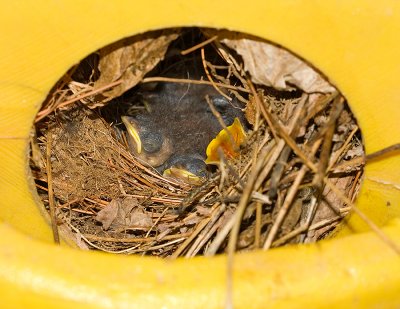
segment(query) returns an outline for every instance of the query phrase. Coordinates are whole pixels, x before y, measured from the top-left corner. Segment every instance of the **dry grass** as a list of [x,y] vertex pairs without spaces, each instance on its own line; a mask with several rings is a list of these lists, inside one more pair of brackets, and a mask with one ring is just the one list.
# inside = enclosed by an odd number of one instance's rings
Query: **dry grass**
[[[222,159],[218,170],[198,188],[163,178],[154,169],[139,161],[129,152],[123,132],[116,130],[114,126],[105,122],[98,110],[88,108],[82,99],[114,86],[116,82],[99,89],[93,89],[93,83],[78,84],[69,77],[64,78],[48,98],[37,118],[36,130],[38,138],[32,144],[32,150],[39,149],[42,157],[46,157],[46,148],[50,152],[45,163],[35,151],[31,165],[38,189],[46,208],[53,199],[49,193],[54,193],[56,224],[66,224],[73,233],[75,242],[85,242],[90,248],[115,253],[153,255],[163,257],[190,257],[200,254],[208,256],[227,251],[266,249],[291,243],[309,243],[324,238],[348,212],[358,192],[362,177],[363,153],[358,126],[343,98],[339,93],[326,94],[273,91],[269,88],[253,84],[237,63],[232,63],[232,55],[228,54],[227,66],[236,83],[232,84],[230,78],[215,73],[217,66],[209,63],[203,48],[205,44],[216,43],[216,37],[186,51],[188,53],[200,48],[209,81],[178,80],[161,77],[144,78],[143,82],[169,82],[209,84],[218,89],[227,88],[243,103],[247,119],[252,127],[237,160]],[[115,208],[107,228],[99,223],[99,213],[111,205]]]

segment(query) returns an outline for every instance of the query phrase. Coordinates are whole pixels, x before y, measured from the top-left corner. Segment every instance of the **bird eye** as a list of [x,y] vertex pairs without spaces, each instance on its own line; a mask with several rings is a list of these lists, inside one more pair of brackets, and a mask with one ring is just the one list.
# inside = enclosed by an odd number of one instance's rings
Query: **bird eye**
[[222,96],[218,97],[212,97],[212,101],[214,105],[218,111],[224,111],[229,105],[230,104],[226,98]]
[[[213,96],[211,98],[215,108],[220,114],[222,118],[222,119],[226,125],[230,125],[233,121],[232,113],[231,104],[225,97],[219,96]],[[211,109],[209,111],[211,114]]]

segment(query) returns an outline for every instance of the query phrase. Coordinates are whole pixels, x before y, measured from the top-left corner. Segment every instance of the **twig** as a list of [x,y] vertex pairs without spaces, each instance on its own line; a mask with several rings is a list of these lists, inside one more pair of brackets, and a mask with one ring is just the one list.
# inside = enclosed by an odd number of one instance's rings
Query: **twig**
[[379,158],[383,156],[400,150],[400,143],[398,143],[387,147],[367,155],[366,156],[366,161],[368,162]]
[[[234,147],[235,147],[235,142],[231,132],[228,129],[225,123],[222,118],[220,113],[219,113],[210,99],[208,95],[206,95],[205,98],[213,114],[217,119],[219,123],[225,131],[229,137],[231,145]],[[237,150],[236,148],[235,152]]]
[[161,197],[146,196],[137,194],[126,194],[123,196],[129,197],[133,197],[143,199],[148,199],[154,202],[171,204],[175,206],[180,205],[182,201],[182,199],[165,198]]
[[181,51],[181,55],[186,55],[194,51],[207,45],[217,39],[219,37],[216,35],[212,37],[192,47],[185,50]]
[[276,141],[280,140],[279,139],[276,131],[271,120],[271,118],[268,112],[266,112],[266,108],[265,105],[260,98],[260,96],[255,89],[255,88],[250,78],[247,78],[247,82],[250,88],[252,94],[255,100],[257,106],[260,108],[263,115],[267,122],[273,136]]
[[260,202],[256,202],[256,215],[255,226],[255,230],[254,235],[255,233],[254,245],[255,249],[256,249],[260,248],[261,244],[261,237],[262,219],[262,205]]
[[[389,238],[385,233],[381,231],[379,227],[374,223],[357,207],[330,181],[328,177],[324,177],[324,183],[344,202],[352,209],[356,211],[355,212],[370,228],[374,232],[390,247],[398,254],[400,254],[400,247]],[[292,149],[297,148],[295,152],[297,153],[302,160],[313,172],[317,173],[318,169],[316,165],[310,161],[302,159],[306,157],[298,147],[295,147]],[[390,152],[398,148],[397,147],[387,147],[391,150],[383,152],[385,153]],[[291,144],[295,143],[292,140]],[[286,138],[291,138],[289,137],[286,136]]]
[[317,190],[322,190],[323,184],[323,176],[326,174],[333,141],[333,136],[336,129],[336,123],[344,107],[344,100],[342,96],[337,96],[333,102],[332,110],[328,121],[326,125],[327,128],[324,137],[320,157],[320,161],[318,167],[318,172],[315,176],[313,181],[314,185],[319,189]]
[[167,235],[163,237],[156,236],[154,237],[149,237],[125,238],[107,237],[103,237],[95,235],[86,234],[82,236],[91,241],[111,242],[122,243],[131,243],[150,242],[157,241],[157,242],[165,240],[171,240],[180,238],[184,238],[190,236],[191,233],[187,232],[189,233],[176,234],[172,235]]
[[217,206],[211,216],[211,218],[207,225],[201,232],[192,246],[188,251],[185,256],[186,257],[192,257],[197,254],[197,253],[208,240],[212,235],[210,232],[219,226],[215,224],[219,218],[224,212],[226,210],[226,206],[227,205],[223,204],[221,206]]
[[[302,181],[308,169],[307,165],[303,165],[300,170],[295,179],[292,185],[289,189],[283,204],[279,211],[277,216],[269,232],[265,242],[262,249],[266,250],[270,248],[275,237],[281,224],[287,213],[293,201],[296,196],[298,188]],[[316,142],[313,146],[312,151],[312,155],[316,152],[319,147],[320,143]]]
[[[304,204],[304,201],[303,203],[303,207],[304,209],[302,215],[301,213],[300,224],[305,224],[308,228],[311,224],[313,219],[316,212],[318,206],[316,202],[320,201],[324,187],[319,191],[317,189],[315,194],[314,190],[311,190],[311,197],[309,203]],[[300,241],[301,243],[305,242],[306,237],[308,233],[303,233],[300,237]]]
[[[389,238],[364,214],[345,196],[342,193],[335,185],[331,183],[328,177],[323,177],[325,184],[331,188],[339,198],[350,206],[358,209],[355,211],[359,216],[371,229],[373,231],[397,253],[400,254],[400,248]],[[278,123],[274,120],[276,127],[277,125],[278,132],[285,141],[302,161],[308,167],[315,173],[318,173],[318,168],[316,164],[309,160],[305,154],[299,147],[293,139],[280,127]],[[395,150],[400,149],[400,143],[387,148],[390,150],[384,152],[380,151],[379,155],[386,153],[391,152]]]
[[69,209],[67,210],[73,211],[78,213],[87,214],[92,216],[96,214],[95,212],[91,211],[89,211],[77,208],[71,208],[63,206],[62,206],[58,208],[67,209]]
[[[270,177],[270,189],[268,195],[271,200],[275,198],[277,194],[279,182],[281,178],[290,155],[292,151],[288,145],[285,145],[281,152],[279,157],[276,162]],[[291,125],[289,129],[291,138],[295,138],[303,125],[304,125],[303,120],[305,112],[304,103],[305,105],[305,100],[301,100],[301,101],[297,107],[295,113],[292,117]]]
[[235,216],[232,216],[229,220],[222,228],[213,240],[209,247],[207,249],[204,255],[207,256],[212,256],[216,254],[222,243],[225,239],[229,233],[233,226],[235,221]]
[[154,246],[144,249],[142,249],[126,250],[126,253],[131,254],[144,252],[158,250],[169,246],[180,242],[186,239],[184,238],[178,238],[180,239],[173,240],[169,242],[162,244]]
[[272,246],[275,247],[280,246],[287,242],[287,241],[304,232],[309,231],[315,230],[328,225],[344,218],[341,216],[337,216],[332,218],[323,220],[314,224],[310,226],[306,223],[297,228],[285,235],[273,242]]
[[[276,137],[275,141],[277,141],[277,145],[271,157],[271,160],[265,166],[259,176],[254,189],[258,190],[270,172],[285,146],[285,140]],[[302,109],[304,108],[305,103],[307,99],[307,95],[305,95],[299,103],[296,109],[296,111],[291,120],[288,127],[288,131],[291,132],[299,121],[302,113]],[[264,110],[263,114],[268,114],[266,111],[265,106],[262,105],[262,110]],[[274,127],[270,127],[271,131],[275,131]],[[272,120],[272,115],[269,119]],[[271,120],[271,125],[273,125],[272,122]]]
[[[227,250],[227,265],[226,296],[226,307],[233,307],[233,271],[234,255],[242,218],[253,190],[254,186],[256,183],[258,175],[262,169],[263,165],[263,160],[257,160],[257,149],[255,149],[253,162],[257,162],[253,166],[251,173],[248,178],[241,197],[234,215],[234,219],[231,233],[229,238]],[[259,155],[263,158],[268,155],[265,152],[267,148]]]
[[142,177],[137,173],[134,173],[125,169],[124,169],[119,166],[114,165],[113,163],[109,163],[110,165],[111,166],[124,172],[128,175],[133,177],[139,181],[139,182],[143,183],[148,187],[152,188],[157,191],[161,192],[165,194],[170,195],[177,197],[181,197],[184,195],[171,192],[171,191],[158,186],[157,186],[151,182],[146,179]]
[[74,103],[87,97],[91,96],[118,85],[122,83],[122,81],[121,80],[109,84],[99,88],[88,92],[82,95],[58,104],[49,109],[46,109],[39,112],[36,117],[35,122],[36,123],[43,119],[45,117],[58,108],[62,108],[70,104]]
[[[339,150],[338,150],[332,155],[331,156],[330,161],[328,166],[327,171],[331,171],[332,168],[336,163],[348,145],[351,141],[354,135],[359,129],[358,127],[355,127],[349,135]],[[337,167],[336,165],[335,170]],[[349,163],[348,161],[347,163]]]
[[333,167],[329,167],[333,169],[332,172],[341,171],[351,167],[360,166],[371,161],[378,159],[384,155],[388,155],[394,152],[396,152],[400,150],[400,143],[399,143],[392,145],[367,155],[364,157],[357,157],[351,160],[340,163]]
[[53,186],[52,174],[51,163],[51,148],[52,138],[51,136],[52,132],[48,126],[47,133],[46,156],[46,168],[47,176],[48,190],[49,206],[51,223],[54,241],[57,244],[61,243],[60,242],[59,236],[56,216],[55,211],[54,195]]
[[88,244],[94,248],[104,252],[118,254],[122,253],[126,253],[126,251],[131,249],[132,248],[122,250],[120,251],[114,251],[105,249],[94,244],[83,235],[81,233],[78,229],[71,224],[67,222],[65,223],[77,234]]
[[204,49],[203,47],[201,50],[201,56],[203,64],[204,69],[206,73],[207,77],[211,83],[212,85],[216,90],[219,93],[229,101],[232,101],[232,98],[231,98],[220,90],[212,78],[208,70],[205,58]]
[[193,84],[208,85],[212,86],[215,85],[222,88],[230,89],[240,91],[247,93],[251,92],[247,89],[242,87],[221,83],[213,83],[209,81],[203,80],[199,80],[181,79],[177,78],[161,77],[147,77],[142,80],[141,83],[163,82],[171,82],[178,83]]
[[324,180],[327,186],[343,201],[365,222],[375,234],[379,237],[392,249],[399,255],[400,255],[400,248],[398,244],[397,244],[390,238],[372,221],[356,206],[327,178],[329,177],[325,177]]
[[160,215],[150,228],[147,232],[145,236],[146,238],[149,237],[150,234],[153,229],[159,222],[164,216],[169,209],[169,207],[167,206]]
[[178,257],[186,248],[195,238],[202,230],[208,223],[210,220],[210,218],[204,218],[192,233],[190,237],[188,237],[182,245],[172,254],[170,258],[174,259]]
[[362,174],[363,174],[363,170],[362,172],[361,170],[357,172],[355,177],[353,181],[353,183],[349,191],[348,195],[353,203],[354,203],[355,199],[357,196],[356,190],[358,183],[359,185],[359,180]]
[[232,69],[232,72],[237,79],[244,85],[246,85],[246,80],[241,76],[246,76],[243,67],[238,62],[231,54],[231,53],[227,51],[227,48],[218,41],[213,42],[216,46],[219,54],[227,63]]
[[[261,151],[266,145],[268,142],[268,146],[266,147],[270,147],[270,151],[275,145],[275,140],[271,140],[270,136],[269,134],[265,134],[263,141],[258,145],[257,146],[258,148],[257,153],[258,155]],[[247,172],[250,168],[254,162],[251,161],[253,160],[249,160],[249,161],[244,168],[240,171],[239,176],[242,178]],[[267,159],[269,158],[264,158],[264,161],[267,162]],[[250,140],[251,136],[250,137],[249,135],[248,140]],[[271,151],[267,152],[270,153]]]

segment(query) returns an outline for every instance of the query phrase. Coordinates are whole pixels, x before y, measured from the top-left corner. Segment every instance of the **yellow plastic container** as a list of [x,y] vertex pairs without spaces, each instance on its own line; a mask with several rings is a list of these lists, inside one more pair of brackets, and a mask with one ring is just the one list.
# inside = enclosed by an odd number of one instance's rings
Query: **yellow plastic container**
[[[366,151],[370,153],[400,141],[398,80],[400,75],[400,42],[398,38],[400,27],[400,2],[393,0],[382,1],[330,0],[321,1],[293,0],[273,1],[257,0],[246,3],[238,0],[222,1],[197,0],[193,1],[108,1],[102,0],[4,1],[0,1],[0,216],[0,291],[2,308],[119,308],[138,307],[172,308],[223,307],[225,298],[226,256],[170,261],[149,258],[120,256],[80,251],[66,247],[53,245],[51,231],[41,212],[28,170],[27,157],[29,131],[40,105],[55,82],[74,64],[93,51],[121,38],[154,29],[182,26],[203,26],[235,30],[255,35],[281,44],[315,65],[343,92],[356,116],[364,135]],[[334,239],[311,245],[281,248],[269,251],[240,254],[235,257],[234,276],[234,302],[236,307],[320,308],[367,307],[394,308],[400,306],[400,258],[356,216],[349,217],[349,227]],[[394,241],[400,244],[400,155],[392,154],[367,165],[362,190],[356,204]]]

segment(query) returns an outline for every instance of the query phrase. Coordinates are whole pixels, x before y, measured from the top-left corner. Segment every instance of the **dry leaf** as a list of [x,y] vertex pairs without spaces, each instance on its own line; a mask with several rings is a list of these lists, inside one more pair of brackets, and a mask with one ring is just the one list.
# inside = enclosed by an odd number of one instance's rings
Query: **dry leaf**
[[110,228],[117,229],[123,228],[124,229],[144,228],[148,228],[152,226],[153,222],[151,218],[144,210],[140,208],[137,199],[128,197],[123,199],[122,198],[113,200],[103,209],[96,215],[96,220],[102,223],[104,229],[106,230]]
[[143,228],[145,229],[149,228],[153,225],[153,221],[148,213],[146,212],[142,209],[136,206],[130,214],[129,221],[126,223],[128,223],[128,227],[132,229],[132,228],[139,229]]
[[222,42],[242,56],[245,70],[250,73],[252,81],[255,83],[273,87],[280,90],[290,90],[294,88],[289,85],[294,85],[306,92],[317,92],[330,93],[336,90],[316,72],[305,63],[284,49],[268,43],[247,38],[242,35],[236,35],[231,35],[229,39],[223,39]]
[[239,234],[237,246],[238,249],[242,249],[246,248],[250,246],[254,243],[255,235],[255,222],[254,222],[242,232]]
[[361,144],[353,145],[353,147],[347,151],[344,157],[348,160],[358,157],[362,157],[364,154],[364,149],[362,144],[360,143]]
[[99,79],[95,82],[94,87],[96,89],[119,80],[123,82],[109,90],[102,93],[104,103],[117,97],[140,82],[144,76],[156,66],[163,59],[168,47],[170,43],[178,37],[177,30],[164,30],[149,38],[143,39],[136,37],[120,41],[104,48],[99,51],[100,57],[100,61],[98,67],[100,74]]
[[98,221],[102,223],[103,227],[104,230],[108,230],[116,218],[117,216],[120,203],[118,199],[114,200],[112,200],[107,206],[98,213],[95,219]]
[[[340,213],[336,211],[345,206],[343,202],[329,187],[325,187],[323,194],[323,200],[318,206],[318,210],[315,215],[312,221],[312,224],[338,216]],[[337,189],[347,196],[348,192],[351,187],[354,180],[354,176],[350,175],[345,177],[339,178],[330,178],[331,182],[337,187]],[[312,238],[316,242],[317,238],[332,227],[329,225],[320,229],[316,230]]]

